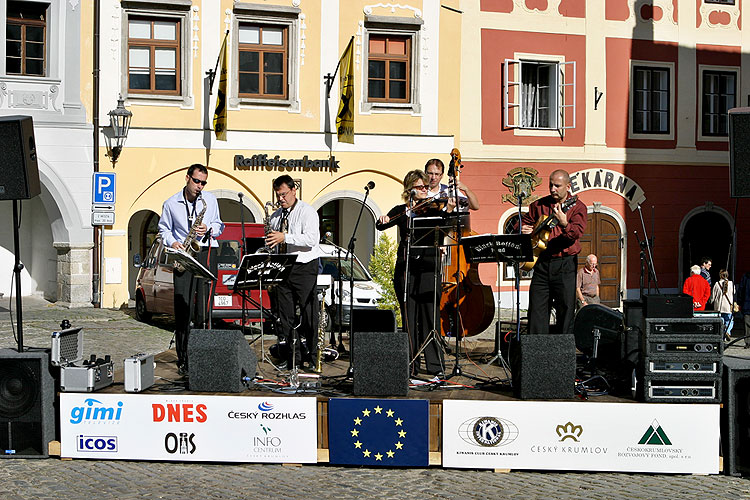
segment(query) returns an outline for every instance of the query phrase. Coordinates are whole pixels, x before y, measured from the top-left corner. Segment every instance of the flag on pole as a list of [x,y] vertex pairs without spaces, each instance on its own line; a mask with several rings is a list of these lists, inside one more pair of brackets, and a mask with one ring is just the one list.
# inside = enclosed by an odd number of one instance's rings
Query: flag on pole
[[227,68],[227,38],[225,35],[220,54],[221,64],[219,84],[218,88],[215,111],[213,119],[213,124],[217,141],[218,140],[226,141],[226,125],[227,123],[226,106]]
[[340,80],[341,97],[336,120],[336,125],[338,141],[354,144],[354,107],[355,103],[354,94],[354,52],[353,54],[354,37],[352,37],[339,62],[341,71]]

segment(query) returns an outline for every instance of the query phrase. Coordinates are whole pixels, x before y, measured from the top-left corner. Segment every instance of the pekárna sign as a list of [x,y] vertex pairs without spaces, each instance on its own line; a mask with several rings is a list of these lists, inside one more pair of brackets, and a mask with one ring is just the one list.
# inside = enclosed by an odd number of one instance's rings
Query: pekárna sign
[[575,195],[581,192],[594,189],[603,189],[612,192],[621,196],[627,200],[631,210],[635,210],[646,199],[644,191],[634,180],[623,174],[612,170],[598,168],[578,171],[570,174],[571,184],[571,193]]
[[299,159],[291,159],[281,158],[278,154],[271,158],[265,154],[256,154],[249,158],[242,155],[235,155],[234,160],[234,168],[237,170],[290,172],[297,171],[311,171],[316,172],[321,171],[336,172],[339,168],[339,163],[333,155],[328,159],[320,159],[310,160],[307,155]]

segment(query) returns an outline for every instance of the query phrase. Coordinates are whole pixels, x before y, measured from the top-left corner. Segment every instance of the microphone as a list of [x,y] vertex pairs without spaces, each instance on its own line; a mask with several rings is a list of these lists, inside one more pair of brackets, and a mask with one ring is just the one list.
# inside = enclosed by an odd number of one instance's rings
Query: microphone
[[365,187],[364,189],[367,191],[374,189],[375,185],[376,184],[372,181],[369,181]]
[[410,197],[412,197],[412,198],[416,196],[417,192],[417,190],[415,189],[411,189],[410,193]]

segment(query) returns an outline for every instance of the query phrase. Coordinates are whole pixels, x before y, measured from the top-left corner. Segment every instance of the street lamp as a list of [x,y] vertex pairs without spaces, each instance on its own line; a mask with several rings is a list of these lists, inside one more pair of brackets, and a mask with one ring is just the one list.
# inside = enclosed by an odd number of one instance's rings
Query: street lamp
[[128,135],[132,113],[124,107],[124,103],[121,94],[118,99],[118,103],[116,109],[109,111],[111,136],[105,134],[107,150],[107,154],[111,159],[113,166],[116,162],[123,147],[124,142]]

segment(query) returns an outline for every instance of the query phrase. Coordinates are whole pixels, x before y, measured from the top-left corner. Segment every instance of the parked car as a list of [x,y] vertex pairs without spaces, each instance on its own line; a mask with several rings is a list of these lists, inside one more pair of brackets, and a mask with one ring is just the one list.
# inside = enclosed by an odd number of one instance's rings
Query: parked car
[[[157,237],[143,260],[138,254],[134,258],[134,265],[139,268],[135,292],[136,318],[141,321],[148,321],[154,313],[174,315],[173,256],[165,252],[161,240]],[[242,319],[242,296],[234,292],[233,288],[241,260],[242,229],[240,223],[226,223],[224,232],[217,238],[219,245],[217,255],[218,280],[214,296],[212,317],[214,321],[222,321],[240,324]],[[245,236],[248,242],[248,249],[251,253],[263,245],[264,228],[262,224],[245,224]],[[260,317],[260,309],[245,299],[245,317],[247,321],[258,321]],[[268,294],[263,292],[263,308],[269,308],[271,304]],[[260,295],[257,290],[251,290],[250,297],[258,303]]]
[[[327,330],[338,328],[340,323],[342,327],[348,327],[351,318],[350,309],[350,297],[351,291],[350,282],[352,263],[348,257],[346,249],[335,245],[321,244],[322,256],[320,260],[321,270],[318,276],[318,288],[326,287],[325,304],[326,317],[324,323]],[[372,277],[369,272],[361,263],[355,255],[353,261],[353,306],[355,310],[362,309],[377,309],[382,293],[381,287],[373,282]],[[339,276],[341,276],[341,291],[339,294]],[[339,322],[339,310],[341,310],[341,319]]]

